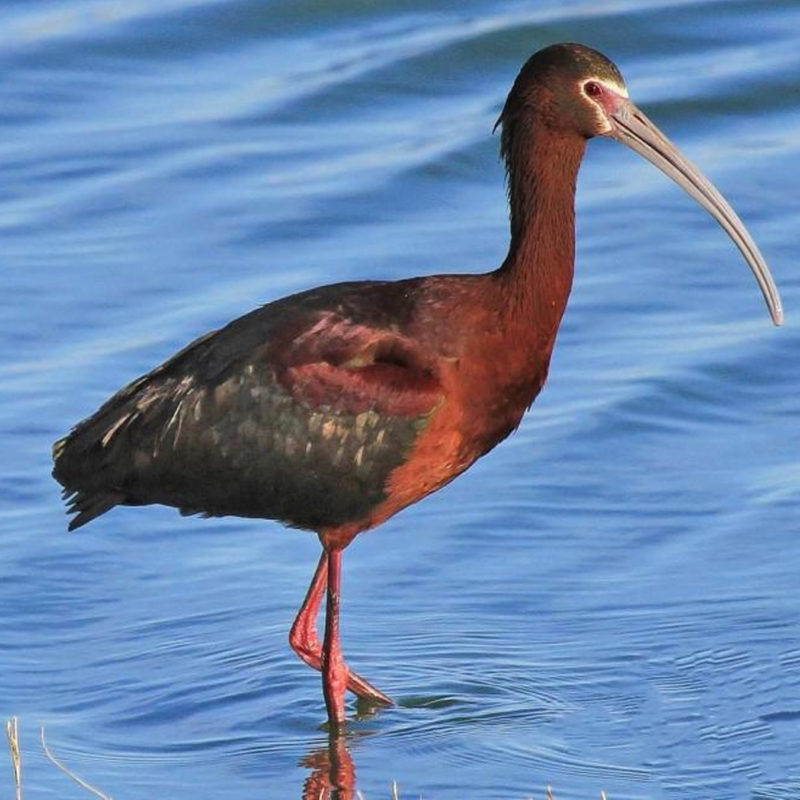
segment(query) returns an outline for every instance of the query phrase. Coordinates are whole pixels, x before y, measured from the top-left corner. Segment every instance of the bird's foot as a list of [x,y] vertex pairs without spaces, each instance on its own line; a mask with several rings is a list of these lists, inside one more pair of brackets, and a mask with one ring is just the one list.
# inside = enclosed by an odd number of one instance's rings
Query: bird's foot
[[[357,673],[347,667],[347,677],[346,688],[368,704],[380,706],[394,706],[393,700]],[[322,671],[322,649],[318,639],[314,636],[308,638],[302,643],[296,639],[291,640],[292,648],[304,663],[318,671]]]
[[386,706],[393,706],[394,702],[391,698],[378,689],[365,679],[348,668],[348,673],[347,688],[358,696],[362,700],[373,705]]

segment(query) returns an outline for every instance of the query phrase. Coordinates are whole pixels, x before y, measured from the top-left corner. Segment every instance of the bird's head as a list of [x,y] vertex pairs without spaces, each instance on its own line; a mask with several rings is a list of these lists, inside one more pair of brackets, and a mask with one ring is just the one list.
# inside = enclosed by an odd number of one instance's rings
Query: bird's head
[[754,274],[766,301],[773,322],[778,326],[784,319],[778,291],[762,255],[737,214],[714,186],[629,98],[625,81],[616,65],[599,52],[581,44],[563,43],[549,46],[535,53],[523,66],[509,94],[497,124],[503,126],[503,151],[511,171],[512,140],[517,134],[543,129],[559,136],[590,138],[601,135],[620,141],[652,163],[679,185],[713,216],[735,242]]
[[566,43],[553,45],[536,52],[523,66],[509,94],[498,123],[503,123],[506,127],[518,124],[540,124],[551,130],[590,138],[597,135],[609,134],[612,129],[611,117],[619,105],[627,101],[628,92],[623,78],[616,65],[597,51],[580,44]]

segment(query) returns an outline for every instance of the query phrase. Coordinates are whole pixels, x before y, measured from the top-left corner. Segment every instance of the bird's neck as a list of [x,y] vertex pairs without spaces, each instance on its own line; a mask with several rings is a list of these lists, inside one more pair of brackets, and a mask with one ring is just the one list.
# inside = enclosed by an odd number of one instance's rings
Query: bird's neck
[[586,146],[583,137],[558,133],[540,126],[518,127],[504,132],[503,150],[507,161],[511,227],[511,240],[508,255],[495,276],[504,301],[505,313],[516,335],[529,336],[539,347],[553,340],[565,308],[572,284],[575,250],[575,230],[574,203],[577,174]]

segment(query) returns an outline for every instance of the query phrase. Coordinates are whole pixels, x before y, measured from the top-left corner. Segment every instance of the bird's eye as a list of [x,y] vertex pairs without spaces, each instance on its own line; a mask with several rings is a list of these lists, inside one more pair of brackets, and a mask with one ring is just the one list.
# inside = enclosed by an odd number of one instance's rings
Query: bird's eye
[[584,90],[588,97],[596,97],[602,94],[602,87],[597,82],[593,81],[589,81],[584,84]]

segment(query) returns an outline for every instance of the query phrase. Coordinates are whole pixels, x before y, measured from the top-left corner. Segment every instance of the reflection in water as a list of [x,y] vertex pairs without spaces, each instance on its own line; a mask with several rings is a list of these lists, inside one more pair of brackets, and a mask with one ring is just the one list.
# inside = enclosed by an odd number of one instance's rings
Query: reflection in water
[[[353,800],[362,796],[356,793],[356,769],[348,744],[348,739],[352,740],[370,735],[367,730],[354,731],[329,729],[327,745],[313,750],[300,762],[301,767],[311,768],[311,773],[303,784],[302,800]],[[357,698],[354,721],[363,721],[374,717],[386,707]]]
[[355,793],[356,776],[354,762],[347,746],[345,732],[331,730],[327,746],[311,752],[301,763],[303,767],[308,767],[313,771],[304,783],[302,796],[303,800],[353,800]]

